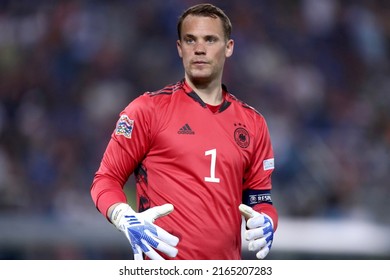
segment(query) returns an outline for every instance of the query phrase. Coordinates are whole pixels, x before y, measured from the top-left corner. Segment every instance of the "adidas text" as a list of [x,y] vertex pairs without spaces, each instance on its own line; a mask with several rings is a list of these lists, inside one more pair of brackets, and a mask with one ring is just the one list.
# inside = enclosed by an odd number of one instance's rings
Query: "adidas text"
[[180,134],[188,134],[192,135],[196,133],[190,128],[191,127],[187,124],[186,124],[181,128],[179,129],[177,133]]

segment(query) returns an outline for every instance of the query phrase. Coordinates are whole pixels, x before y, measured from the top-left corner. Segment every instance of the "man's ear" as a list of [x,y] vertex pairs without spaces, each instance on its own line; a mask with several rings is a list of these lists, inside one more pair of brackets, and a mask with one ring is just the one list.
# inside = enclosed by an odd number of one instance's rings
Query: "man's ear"
[[179,56],[180,57],[182,58],[182,51],[181,42],[182,41],[178,40],[177,39],[176,44]]
[[225,54],[226,57],[228,57],[232,56],[234,48],[234,41],[233,39],[229,39],[226,45]]

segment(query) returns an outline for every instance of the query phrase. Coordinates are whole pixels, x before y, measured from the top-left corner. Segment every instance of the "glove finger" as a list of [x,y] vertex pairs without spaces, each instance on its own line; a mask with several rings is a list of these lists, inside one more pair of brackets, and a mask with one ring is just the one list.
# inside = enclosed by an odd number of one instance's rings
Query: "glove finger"
[[129,230],[123,230],[123,231],[125,235],[129,241],[133,252],[134,258],[134,259],[141,260],[143,259],[142,254],[142,250],[139,245],[138,245],[133,242],[131,237],[129,233]]
[[247,223],[247,227],[251,229],[256,228],[263,226],[265,221],[265,217],[262,215],[256,212],[259,215],[256,215],[248,220]]
[[248,243],[248,250],[251,251],[256,251],[260,250],[267,245],[267,241],[266,238],[258,238],[260,239],[253,240]]
[[170,257],[176,257],[177,253],[178,253],[178,249],[165,243],[166,242],[160,242],[158,246],[157,245],[157,249]]
[[158,239],[168,244],[168,245],[175,246],[178,244],[179,240],[179,238],[174,235],[171,234],[165,230],[160,227],[156,225],[155,224]]
[[142,239],[141,241],[143,244],[145,249],[146,246],[146,250],[144,250],[145,255],[149,257],[152,260],[164,260],[155,250],[155,249],[150,246],[147,241],[146,241]]
[[257,212],[253,210],[250,206],[244,204],[240,204],[239,207],[240,213],[247,219],[252,218]]
[[263,247],[257,254],[256,252],[256,257],[259,259],[264,259],[268,254],[270,250],[270,247],[271,245],[269,241],[269,245],[267,244],[268,246]]
[[[171,257],[175,257],[177,255],[178,251],[174,246],[176,246],[178,242],[178,238],[177,237],[170,234],[164,230],[158,227],[156,227],[158,236],[156,236],[150,232],[149,231],[145,231],[146,234],[156,242],[149,244],[151,245],[155,248],[167,255]],[[166,240],[170,241],[169,242],[168,244]],[[156,245],[157,243],[157,246],[153,246]]]
[[262,228],[256,228],[254,229],[250,229],[245,231],[245,236],[246,240],[250,241],[256,239],[258,239],[264,236],[264,232]]
[[152,223],[153,222],[158,218],[165,216],[171,213],[174,209],[173,205],[171,204],[164,204],[162,205],[153,207],[145,211],[143,214],[148,221],[149,219]]
[[134,256],[134,260],[143,260],[143,255],[141,250],[139,246],[137,245],[135,245],[135,250],[133,250]]

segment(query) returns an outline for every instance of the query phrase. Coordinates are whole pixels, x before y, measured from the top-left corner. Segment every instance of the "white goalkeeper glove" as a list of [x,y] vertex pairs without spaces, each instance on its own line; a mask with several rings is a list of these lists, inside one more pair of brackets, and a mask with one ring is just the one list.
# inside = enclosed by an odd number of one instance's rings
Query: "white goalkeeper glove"
[[177,237],[169,233],[160,227],[154,224],[155,220],[160,217],[165,216],[172,212],[174,208],[172,204],[166,204],[159,206],[153,207],[140,213],[136,213],[127,203],[121,203],[114,208],[111,215],[110,220],[119,230],[125,234],[131,245],[134,256],[134,260],[143,260],[143,252],[151,259],[154,260],[163,260],[160,254],[155,251],[158,250],[164,253],[170,257],[175,257],[179,251],[175,247],[179,241]]
[[240,213],[245,217],[246,221],[245,240],[249,241],[248,246],[248,251],[257,251],[256,256],[259,259],[264,259],[270,251],[272,245],[274,233],[273,224],[272,219],[268,215],[254,211],[251,207],[244,204],[240,204],[239,207]]

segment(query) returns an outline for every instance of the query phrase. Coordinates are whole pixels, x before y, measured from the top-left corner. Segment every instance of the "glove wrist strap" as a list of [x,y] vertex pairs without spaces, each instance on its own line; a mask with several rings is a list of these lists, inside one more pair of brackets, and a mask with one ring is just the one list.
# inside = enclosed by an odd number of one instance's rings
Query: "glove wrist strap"
[[129,211],[130,211],[134,212],[132,208],[127,204],[126,203],[122,203],[118,205],[113,209],[113,210],[110,217],[110,220],[118,229],[120,225],[120,221],[123,216],[123,214]]

